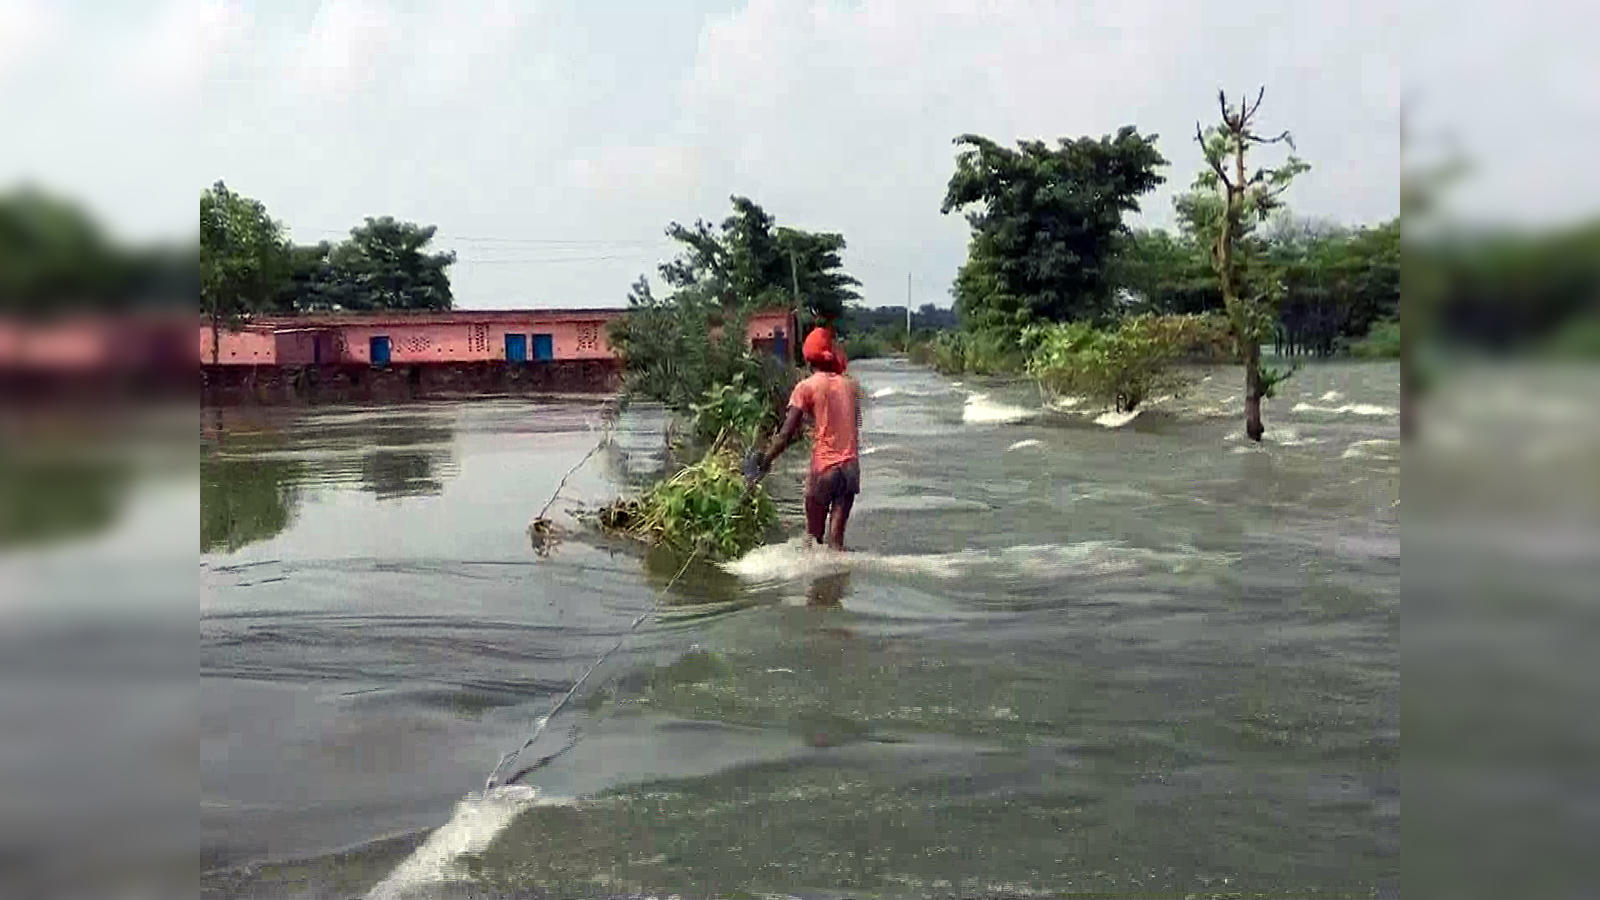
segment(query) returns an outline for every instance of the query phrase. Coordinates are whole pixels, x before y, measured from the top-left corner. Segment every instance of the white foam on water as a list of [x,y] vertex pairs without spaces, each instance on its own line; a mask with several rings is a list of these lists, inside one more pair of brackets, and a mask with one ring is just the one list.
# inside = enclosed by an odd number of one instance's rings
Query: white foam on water
[[859,456],[867,456],[885,452],[894,452],[906,449],[899,445],[884,445],[882,446],[873,446],[864,448],[859,451]]
[[1006,448],[1006,452],[1032,447],[1040,446],[1042,442],[1036,439],[1026,439],[1015,442]]
[[1343,451],[1340,458],[1351,459],[1377,457],[1388,458],[1393,456],[1393,452],[1389,448],[1397,446],[1399,441],[1391,439],[1374,439],[1354,442]]
[[1373,404],[1348,404],[1336,407],[1324,407],[1302,402],[1297,404],[1292,408],[1292,412],[1299,413],[1311,412],[1332,415],[1351,415],[1367,417],[1389,417],[1398,415],[1398,411],[1392,408]]
[[1017,406],[992,402],[986,394],[972,394],[967,399],[963,409],[962,419],[965,424],[1009,424],[1018,422],[1037,416],[1037,411]]
[[1326,403],[1332,403],[1337,402],[1343,399],[1344,395],[1340,392],[1336,390],[1329,390],[1320,396],[1319,401]]
[[1091,541],[1062,545],[1023,545],[986,550],[964,550],[945,553],[889,555],[861,551],[839,552],[800,537],[784,543],[759,547],[737,560],[722,564],[725,570],[747,581],[767,583],[807,579],[849,571],[919,576],[947,580],[981,574],[993,577],[1007,575],[1046,578],[1067,575],[1112,575],[1156,569],[1182,573],[1204,564],[1228,564],[1233,558],[1224,554],[1209,554],[1194,549],[1162,550],[1130,546],[1120,541]]
[[1054,410],[1061,411],[1072,411],[1085,402],[1085,398],[1080,396],[1061,396],[1053,398],[1049,401],[1049,407]]
[[875,493],[856,501],[855,508],[861,510],[915,512],[938,510],[961,511],[987,511],[992,507],[982,502],[935,494],[900,496],[883,496]]
[[418,895],[427,888],[457,880],[461,874],[454,869],[455,861],[464,854],[480,853],[518,815],[527,809],[539,804],[537,788],[523,785],[505,785],[489,789],[481,795],[472,793],[458,803],[451,819],[435,831],[408,857],[366,895],[368,900],[397,900]]
[[[1269,429],[1264,435],[1261,443],[1249,442],[1253,446],[1268,446],[1272,445],[1288,447],[1297,447],[1323,443],[1322,439],[1304,436],[1291,427]],[[1243,431],[1233,431],[1224,436],[1224,440],[1231,443],[1244,442],[1246,437]],[[1235,448],[1233,452],[1239,452],[1241,448]]]
[[873,399],[878,399],[895,395],[902,392],[894,386],[887,386],[873,391],[870,396]]
[[1133,421],[1141,413],[1140,409],[1126,412],[1107,411],[1094,418],[1095,423],[1104,427],[1111,428],[1121,427]]

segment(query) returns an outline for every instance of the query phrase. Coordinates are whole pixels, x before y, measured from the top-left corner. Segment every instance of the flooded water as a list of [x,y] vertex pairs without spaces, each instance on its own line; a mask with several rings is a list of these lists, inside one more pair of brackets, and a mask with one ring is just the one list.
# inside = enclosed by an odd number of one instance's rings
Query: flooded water
[[[949,380],[896,361],[853,365],[868,394],[860,497],[842,556],[779,542],[723,567],[695,564],[663,594],[681,561],[584,532],[566,512],[648,480],[664,459],[661,414],[636,407],[617,420],[614,441],[575,473],[552,510],[565,529],[548,556],[536,553],[524,528],[607,426],[595,401],[489,401],[386,408],[207,412],[202,475],[202,808],[208,896],[863,895],[1365,896],[1397,890],[1399,862],[1399,370],[1385,363],[1310,365],[1266,404],[1267,444],[1243,440],[1240,371],[1218,368],[1180,400],[1160,399],[1130,419],[1061,398],[1046,406],[1030,385]],[[515,783],[484,792],[484,779],[586,669],[621,637],[622,643],[515,764]],[[789,534],[799,534],[799,451],[770,478]]]

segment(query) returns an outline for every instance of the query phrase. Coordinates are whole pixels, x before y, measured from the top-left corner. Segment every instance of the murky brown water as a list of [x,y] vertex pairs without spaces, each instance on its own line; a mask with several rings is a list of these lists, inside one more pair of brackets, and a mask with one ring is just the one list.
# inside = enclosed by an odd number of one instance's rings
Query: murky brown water
[[[727,570],[696,566],[658,602],[678,562],[573,532],[545,559],[533,553],[523,529],[561,477],[599,439],[599,408],[588,401],[487,401],[398,408],[209,413],[202,469],[202,812],[207,890],[219,896],[471,895],[486,892],[874,895],[1082,893],[1133,896],[1363,896],[1398,885],[1399,485],[1396,366],[1332,363],[1303,370],[1267,408],[1269,444],[1253,448],[1240,438],[1240,374],[1233,368],[1115,428],[1077,410],[1045,411],[1029,386],[961,384],[887,360],[852,366],[869,394],[862,482],[846,563],[790,545],[765,548]],[[621,417],[616,441],[575,475],[557,508],[608,499],[661,464],[661,417],[638,408]],[[627,639],[523,759],[555,756],[520,782],[538,790],[464,800],[572,681],[657,602],[666,611]],[[798,458],[774,477],[791,532],[798,533]]]

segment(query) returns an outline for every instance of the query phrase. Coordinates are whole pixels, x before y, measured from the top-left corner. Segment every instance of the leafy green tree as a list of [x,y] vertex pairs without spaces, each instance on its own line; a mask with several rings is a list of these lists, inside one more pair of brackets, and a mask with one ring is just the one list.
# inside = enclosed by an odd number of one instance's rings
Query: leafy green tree
[[1015,333],[1032,322],[1105,318],[1113,309],[1110,265],[1118,237],[1124,233],[1123,214],[1139,210],[1138,198],[1165,180],[1155,171],[1166,162],[1155,147],[1155,136],[1142,136],[1131,126],[1124,126],[1113,136],[1059,140],[1054,147],[1042,141],[1019,141],[1015,151],[978,135],[958,136],[956,164],[940,212],[963,210],[972,231],[967,260],[958,273],[954,288],[957,307],[967,328]]
[[801,307],[795,311],[809,316],[812,322],[835,323],[844,315],[848,304],[858,299],[859,281],[843,271],[842,253],[847,245],[842,235],[835,233],[813,233],[791,228],[778,228],[777,235],[779,246],[792,263],[791,281],[801,300]]
[[692,227],[671,222],[665,233],[684,247],[678,257],[659,267],[664,281],[675,290],[691,289],[726,306],[748,309],[790,307],[814,320],[832,321],[842,315],[846,303],[856,298],[859,281],[844,272],[841,256],[847,242],[837,233],[814,233],[775,225],[774,218],[748,197],[731,197],[734,212],[717,227],[698,219]]
[[289,246],[280,223],[269,217],[262,202],[232,192],[221,180],[201,194],[200,207],[201,308],[212,330],[212,364],[217,363],[221,328],[230,327],[249,315],[274,309],[289,271]]
[[1122,237],[1110,267],[1110,278],[1114,288],[1125,295],[1134,311],[1168,314],[1199,313],[1222,309],[1222,303],[1216,277],[1210,267],[1207,250],[1186,233],[1175,234],[1161,229],[1137,229]]
[[311,245],[295,245],[290,248],[288,274],[275,301],[276,310],[286,313],[335,310],[342,307],[338,291],[342,283],[335,275],[329,258],[334,245],[326,241]]
[[1294,146],[1288,130],[1270,138],[1257,133],[1255,119],[1264,96],[1264,87],[1253,103],[1243,98],[1236,109],[1229,106],[1224,91],[1218,94],[1222,124],[1203,130],[1197,122],[1195,136],[1202,149],[1207,165],[1194,182],[1196,188],[1216,192],[1221,208],[1204,207],[1214,214],[1215,237],[1212,246],[1212,262],[1219,279],[1224,305],[1241,348],[1246,378],[1246,432],[1251,440],[1260,441],[1264,433],[1260,403],[1287,374],[1262,367],[1260,344],[1275,332],[1275,293],[1270,286],[1256,289],[1245,280],[1246,241],[1256,226],[1282,206],[1281,198],[1294,179],[1310,167],[1292,153],[1280,167],[1247,169],[1246,157],[1251,148],[1283,142]]
[[1377,321],[1398,316],[1400,263],[1399,224],[1397,220],[1380,226],[1353,229],[1278,221],[1263,241],[1263,258],[1281,292],[1278,315],[1282,349],[1289,354],[1311,352],[1326,356],[1367,333]]
[[326,266],[312,282],[306,308],[336,308],[355,311],[382,310],[410,311],[450,309],[454,303],[447,268],[455,262],[454,252],[427,252],[437,226],[423,226],[386,217],[367,217],[362,225],[352,229],[349,238],[330,249]]

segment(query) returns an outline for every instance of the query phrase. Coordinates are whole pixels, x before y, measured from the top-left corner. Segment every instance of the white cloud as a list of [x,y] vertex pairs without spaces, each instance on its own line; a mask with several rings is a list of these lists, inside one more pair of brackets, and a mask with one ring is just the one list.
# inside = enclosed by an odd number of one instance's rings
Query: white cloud
[[210,64],[233,53],[248,36],[252,19],[250,12],[239,3],[226,0],[170,0],[155,12],[152,18],[138,26],[125,41],[122,61],[118,64],[127,74],[127,78],[114,81],[110,87],[120,91],[138,91],[145,97],[159,102],[174,96],[197,100]]
[[397,26],[396,16],[389,4],[380,0],[323,0],[302,43],[294,74],[306,89],[325,93],[337,99],[376,83],[379,63],[404,36]]
[[1294,128],[1314,169],[1290,200],[1306,213],[1349,221],[1383,219],[1396,213],[1398,86],[1381,32],[1383,19],[1373,2],[1354,12],[1308,5],[1236,4],[1226,8],[1162,2],[1063,3],[1001,0],[981,4],[908,0],[845,4],[799,0],[753,0],[736,11],[709,19],[700,34],[697,57],[681,88],[682,132],[725,154],[728,166],[718,174],[727,190],[750,193],[783,219],[844,231],[871,303],[900,302],[907,269],[931,291],[915,300],[941,300],[963,252],[965,224],[938,214],[957,134],[973,131],[1000,140],[1105,134],[1126,123],[1161,135],[1160,149],[1172,161],[1167,188],[1143,203],[1149,220],[1170,222],[1170,194],[1187,186],[1201,161],[1190,140],[1195,121],[1213,116],[1216,86],[1238,90],[1265,82],[1269,89],[1265,113],[1274,125]]

